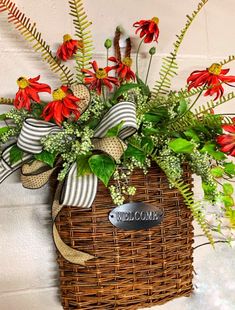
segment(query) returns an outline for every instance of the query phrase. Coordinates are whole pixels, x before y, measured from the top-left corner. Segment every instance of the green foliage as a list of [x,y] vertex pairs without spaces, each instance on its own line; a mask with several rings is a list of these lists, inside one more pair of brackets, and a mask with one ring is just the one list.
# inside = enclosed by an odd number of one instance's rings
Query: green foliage
[[124,121],[121,121],[120,123],[113,127],[109,129],[105,135],[105,137],[116,137],[120,134],[119,133],[123,127],[124,123]]
[[89,165],[93,173],[103,182],[105,186],[108,186],[108,184],[116,168],[116,165],[113,159],[110,157],[106,155],[94,155],[90,157],[89,161]]
[[6,114],[4,113],[5,114],[1,114],[0,117],[0,121],[2,121],[6,120]]
[[50,166],[51,167],[55,166],[54,165],[55,160],[57,155],[55,154],[57,153],[51,153],[45,150],[44,149],[41,153],[37,154],[34,155],[35,159],[38,159],[36,160],[41,161],[46,164]]
[[210,143],[206,143],[201,150],[202,153],[207,153],[211,156],[216,160],[224,160],[226,157],[224,153],[220,151],[219,152],[216,148],[216,144],[214,143],[208,142]]
[[232,195],[234,191],[233,186],[229,183],[224,183],[223,186],[223,191],[225,195],[231,196]]
[[77,157],[77,177],[82,176],[92,173],[89,163],[89,160],[91,156],[91,153],[90,153],[86,155],[81,155]]
[[127,158],[134,158],[136,161],[141,163],[142,165],[145,161],[146,157],[146,153],[142,150],[134,146],[130,143],[129,143],[127,148],[124,154],[124,157]]
[[211,172],[212,176],[216,178],[220,178],[222,177],[224,173],[224,169],[221,167],[218,166],[213,168],[212,167]]
[[139,88],[140,86],[139,84],[133,83],[128,83],[126,84],[122,84],[115,92],[113,96],[113,100],[115,101],[124,93],[129,92],[127,91],[131,90],[135,88]]
[[14,146],[10,149],[10,163],[12,164],[17,163],[17,162],[22,160],[24,152],[16,145],[12,145]]
[[227,163],[224,163],[224,172],[230,177],[231,177],[235,176],[235,164],[231,162]]
[[83,2],[82,0],[69,0],[70,12],[70,14],[73,18],[73,22],[75,29],[75,33],[78,39],[79,40],[80,40],[82,44],[82,48],[77,50],[76,58],[77,68],[76,66],[77,74],[77,78],[78,82],[83,82],[84,75],[81,71],[81,69],[89,69],[90,67],[90,62],[92,58],[93,45],[92,41],[92,37],[90,29],[91,22],[88,21],[87,15],[84,9]]
[[195,148],[195,144],[185,139],[181,138],[177,138],[169,142],[169,147],[176,153],[186,153],[190,154],[193,150]]
[[151,93],[148,85],[147,85],[137,76],[136,75],[137,82],[140,88],[142,93],[144,96],[149,97]]
[[204,6],[208,1],[209,0],[202,0],[198,5],[197,9],[190,15],[186,15],[187,19],[186,23],[184,27],[181,31],[179,35],[177,35],[177,38],[174,44],[173,43],[174,47],[173,52],[170,53],[170,56],[163,58],[163,62],[162,66],[160,70],[160,80],[156,82],[156,83],[153,90],[151,98],[151,101],[155,101],[159,94],[164,94],[168,93],[171,86],[171,78],[175,76],[177,73],[178,66],[176,62],[176,60],[179,49],[187,31],[198,14]]
[[9,131],[10,129],[11,128],[7,126],[5,127],[1,127],[0,130],[0,135],[1,135]]

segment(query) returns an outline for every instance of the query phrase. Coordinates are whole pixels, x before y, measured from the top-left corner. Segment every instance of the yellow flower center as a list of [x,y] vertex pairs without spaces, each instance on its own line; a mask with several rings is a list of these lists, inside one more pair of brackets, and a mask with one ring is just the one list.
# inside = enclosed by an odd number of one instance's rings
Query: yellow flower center
[[208,69],[209,73],[216,75],[219,75],[221,73],[222,65],[221,65],[217,63],[213,63]]
[[153,17],[151,20],[156,24],[160,23],[159,22],[159,18],[157,17]]
[[52,96],[54,101],[56,101],[64,99],[66,97],[66,93],[60,88],[58,89],[54,91],[53,90]]
[[20,77],[19,79],[18,77],[17,83],[19,87],[19,88],[24,89],[30,85],[29,81],[24,77]]
[[72,40],[72,38],[69,34],[65,34],[63,37],[63,42],[66,42]]
[[132,59],[129,57],[125,57],[122,62],[123,64],[129,67],[131,67],[132,63]]
[[100,68],[96,71],[96,77],[99,79],[103,79],[107,77],[108,76],[106,71],[104,70],[106,69]]

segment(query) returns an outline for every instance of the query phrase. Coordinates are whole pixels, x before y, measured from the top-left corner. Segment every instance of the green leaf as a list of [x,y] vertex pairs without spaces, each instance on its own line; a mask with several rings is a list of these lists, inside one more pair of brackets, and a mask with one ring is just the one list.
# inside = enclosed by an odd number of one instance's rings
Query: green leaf
[[198,135],[195,130],[191,129],[188,129],[188,130],[184,132],[185,136],[188,138],[190,138],[196,142],[200,142],[200,139]]
[[155,135],[159,134],[159,129],[154,128],[150,127],[145,127],[147,128],[143,128],[142,131],[144,135],[148,136]]
[[209,143],[205,144],[203,148],[201,150],[202,153],[208,152],[207,153],[210,155],[216,160],[222,160],[226,159],[226,157],[224,153],[216,150],[216,145],[213,143]]
[[142,151],[136,148],[129,143],[127,148],[124,154],[125,157],[128,158],[132,158],[132,157],[136,159],[136,160],[142,164],[144,164],[146,158],[146,154]]
[[148,97],[150,94],[151,93],[149,88],[148,85],[146,85],[137,75],[136,77],[137,81],[142,91],[142,94]]
[[120,122],[120,123],[115,126],[111,128],[106,132],[105,137],[117,137],[125,122],[123,121]]
[[224,172],[230,176],[231,176],[231,177],[235,175],[235,164],[231,162],[229,163],[225,163],[224,166]]
[[187,100],[186,102],[185,98],[180,98],[179,105],[177,111],[179,115],[181,115],[185,113],[188,107]]
[[79,178],[79,176],[83,176],[89,174],[93,173],[92,172],[89,164],[89,158],[91,157],[91,153],[88,154],[90,155],[82,155],[78,156],[77,161],[77,174]]
[[14,145],[10,150],[10,163],[13,164],[21,160],[22,160],[23,156],[23,152],[24,154],[23,150],[22,150],[16,145]]
[[205,200],[206,199],[210,201],[214,201],[215,197],[216,189],[216,185],[214,184],[210,184],[203,181],[202,182],[202,186],[204,193]]
[[89,161],[89,165],[92,171],[104,184],[107,187],[108,184],[110,179],[114,172],[116,167],[116,165],[113,159],[106,155],[94,155],[90,157]]
[[176,153],[191,153],[193,150],[195,146],[194,143],[191,142],[185,139],[181,138],[177,138],[169,142],[169,147]]
[[5,133],[9,131],[10,127],[6,126],[8,127],[4,127],[0,128],[0,135]]
[[53,153],[53,154],[45,150],[44,149],[41,153],[37,154],[34,155],[34,157],[38,160],[43,162],[51,167],[53,167],[57,154]]
[[150,113],[145,113],[144,116],[144,121],[149,122],[156,123],[160,121],[161,120],[161,116],[156,114]]
[[227,195],[223,195],[225,196],[222,196],[222,199],[226,208],[230,208],[230,207],[234,206],[234,201],[232,197]]
[[211,173],[215,178],[219,178],[223,176],[224,172],[223,168],[221,167],[215,167],[211,169]]
[[234,191],[233,186],[229,183],[224,183],[223,186],[223,190],[225,195],[231,196],[232,195]]
[[120,96],[124,93],[129,91],[130,90],[135,88],[140,87],[139,84],[133,83],[126,83],[128,84],[124,84],[119,87],[116,91],[113,96],[113,100],[117,100],[119,96]]
[[154,144],[151,138],[145,137],[144,137],[141,142],[141,149],[142,147],[144,151],[149,154],[153,152],[154,146]]
[[2,121],[6,119],[6,114],[4,113],[5,114],[0,114],[0,121]]

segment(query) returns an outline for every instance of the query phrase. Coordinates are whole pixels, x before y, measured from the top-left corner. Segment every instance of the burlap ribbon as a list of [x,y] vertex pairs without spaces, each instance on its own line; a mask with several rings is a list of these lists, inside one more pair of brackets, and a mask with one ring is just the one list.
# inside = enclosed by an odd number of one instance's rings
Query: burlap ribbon
[[[37,154],[41,152],[43,148],[40,140],[45,136],[57,133],[63,129],[54,124],[30,118],[25,120],[20,134],[17,141],[17,146],[21,148],[24,152],[23,160],[13,165],[10,164],[10,148],[7,148],[2,154],[2,158],[0,162],[0,182],[2,182],[7,176],[18,168],[22,166],[22,171],[21,180],[24,187],[32,189],[39,188],[46,184],[56,168],[51,168],[43,163],[35,160],[26,164],[22,164],[33,159],[33,154]],[[65,259],[72,263],[84,265],[86,261],[93,258],[93,256],[74,249],[65,244],[61,238],[55,224],[56,218],[65,205],[88,208],[92,205],[96,195],[98,182],[98,178],[93,174],[86,175],[81,177],[77,177],[77,165],[75,161],[71,166],[64,182],[58,185],[52,207],[53,229],[53,235],[55,244],[58,250]],[[116,161],[120,159],[126,147],[125,143],[122,140],[133,134],[137,130],[135,104],[131,102],[120,102],[111,108],[99,124],[95,131],[93,143],[94,149],[104,152],[113,157]],[[123,126],[117,137],[105,137],[106,132],[111,128],[119,124],[123,121]],[[84,91],[85,89],[78,87]],[[83,106],[83,111],[86,109]]]

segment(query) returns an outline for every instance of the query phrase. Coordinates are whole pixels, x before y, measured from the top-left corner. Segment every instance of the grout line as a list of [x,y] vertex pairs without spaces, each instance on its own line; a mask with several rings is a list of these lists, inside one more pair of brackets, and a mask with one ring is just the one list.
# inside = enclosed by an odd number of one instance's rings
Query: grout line
[[1,297],[6,296],[19,295],[26,294],[30,294],[36,292],[40,292],[40,291],[44,292],[57,290],[60,289],[56,286],[53,286],[49,287],[37,287],[30,289],[20,289],[12,291],[6,291],[0,292],[0,295]]

